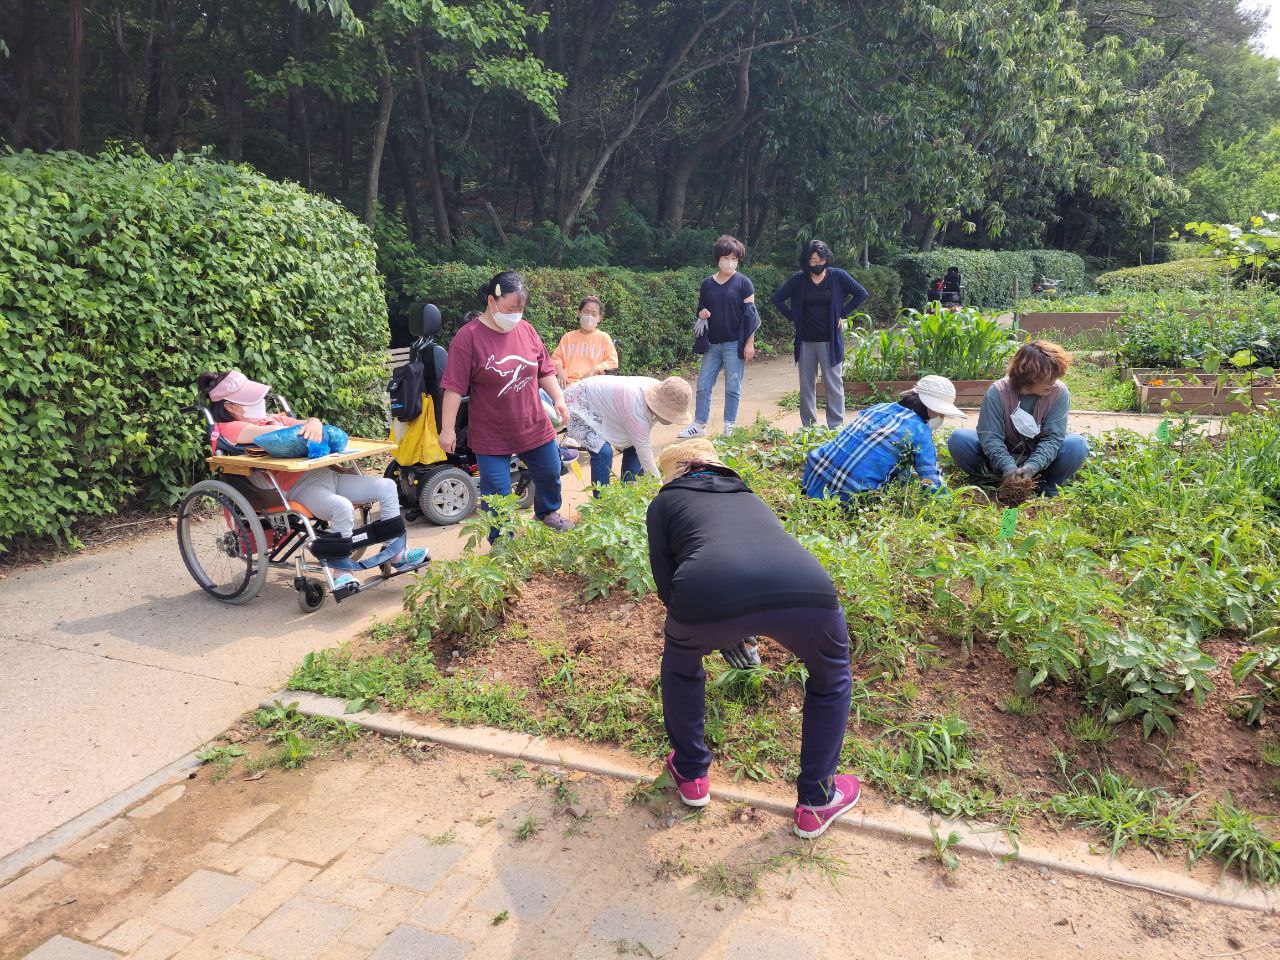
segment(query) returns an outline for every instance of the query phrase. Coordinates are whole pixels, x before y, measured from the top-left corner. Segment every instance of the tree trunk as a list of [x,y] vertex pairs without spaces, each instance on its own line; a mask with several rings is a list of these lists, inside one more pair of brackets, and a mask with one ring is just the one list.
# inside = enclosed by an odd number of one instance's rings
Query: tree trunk
[[409,46],[419,116],[424,132],[424,159],[437,239],[446,246],[451,246],[454,242],[450,224],[448,206],[439,161],[435,124],[425,80],[425,76],[420,49],[416,42]]
[[142,119],[138,109],[137,74],[135,63],[130,55],[124,34],[124,19],[122,7],[117,7],[113,12],[112,30],[114,43],[119,56],[120,68],[120,114],[129,117],[129,132],[134,142],[142,139]]
[[67,70],[67,86],[63,138],[64,148],[72,150],[80,150],[82,143],[82,119],[81,115],[84,32],[84,0],[69,0],[69,24]]
[[352,103],[343,103],[341,111],[341,187],[343,194],[349,193],[351,186],[351,176],[354,163],[354,109]]
[[402,140],[392,129],[387,136],[404,197],[406,226],[415,245],[420,241],[420,228],[415,189],[412,172],[412,165]]
[[13,122],[13,145],[15,149],[39,149],[37,126],[39,54],[43,46],[41,5],[35,0],[24,0],[22,11],[22,29],[17,39],[11,42],[10,56],[15,60],[13,67],[16,79],[17,101]]
[[930,216],[927,222],[920,241],[919,252],[929,252],[932,248],[938,233],[939,227],[938,221],[934,217]]
[[379,43],[378,58],[381,66],[378,87],[377,115],[374,126],[366,175],[366,186],[362,214],[362,221],[371,231],[374,226],[379,190],[380,168],[388,133],[390,117],[398,89],[393,83],[385,51]]
[[738,5],[737,0],[729,0],[714,14],[695,24],[686,24],[681,34],[682,40],[667,56],[658,75],[649,91],[633,105],[630,117],[620,130],[601,144],[585,175],[575,189],[568,193],[563,203],[558,204],[558,226],[568,236],[579,214],[595,190],[599,177],[619,148],[627,142],[654,105],[676,81],[676,72],[707,31],[729,15]]
[[150,76],[144,122],[144,132],[159,155],[172,154],[176,148],[179,101],[173,58],[176,24],[174,5],[178,0],[153,0],[152,26],[155,31],[155,39],[151,46]]
[[[574,207],[574,186],[581,143],[583,104],[594,88],[594,77],[588,69],[598,40],[617,12],[618,0],[584,3],[583,18],[569,25],[577,37],[571,65],[567,63],[558,42],[556,62],[566,76],[568,84],[559,104],[560,121],[556,129],[553,143],[554,185],[553,201],[557,220],[564,230],[566,218],[571,221],[582,207],[580,201],[569,217],[569,210]],[[559,41],[563,39],[569,4],[557,3],[555,13],[557,22],[554,37]]]
[[[291,84],[288,89],[288,104],[291,132],[294,141],[297,158],[299,183],[308,190],[311,186],[311,157],[310,128],[304,89],[299,84]],[[303,31],[303,10],[295,3],[291,3],[289,24],[290,56],[295,64],[301,65],[305,55]]]
[[[752,53],[749,49],[740,56],[736,96],[732,111],[722,124],[693,146],[677,152],[679,157],[665,185],[662,204],[659,209],[659,222],[671,233],[679,232],[683,223],[688,184],[698,165],[708,156],[718,151],[742,133],[749,123],[748,110],[750,91],[750,67]],[[754,24],[746,41],[746,47],[754,46],[756,29]]]

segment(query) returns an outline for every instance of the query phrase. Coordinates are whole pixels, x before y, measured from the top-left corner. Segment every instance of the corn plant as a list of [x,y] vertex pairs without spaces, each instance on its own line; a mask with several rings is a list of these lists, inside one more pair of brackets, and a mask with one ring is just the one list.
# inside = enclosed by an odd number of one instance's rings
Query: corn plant
[[993,379],[1002,375],[1005,364],[1016,348],[1009,331],[976,310],[966,309],[954,312],[937,305],[927,312],[907,311],[905,327],[913,343],[915,368],[919,374],[936,374],[955,379]]
[[915,361],[914,346],[911,338],[905,331],[897,330],[866,331],[856,328],[850,335],[850,342],[846,350],[845,367],[847,375],[851,380],[867,383],[908,378],[912,375]]

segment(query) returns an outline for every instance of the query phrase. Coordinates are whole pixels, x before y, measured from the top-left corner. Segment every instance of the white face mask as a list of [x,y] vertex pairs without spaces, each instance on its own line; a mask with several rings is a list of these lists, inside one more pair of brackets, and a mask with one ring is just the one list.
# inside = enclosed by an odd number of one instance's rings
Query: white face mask
[[251,404],[242,405],[242,411],[244,416],[249,419],[266,419],[267,413],[264,398]]
[[927,424],[931,431],[937,432],[943,424],[944,420],[943,416],[934,416],[927,420]]
[[1040,434],[1040,426],[1031,414],[1020,407],[1009,417],[1018,433],[1027,438],[1034,438]]
[[730,274],[736,272],[738,265],[738,260],[734,258],[722,257],[719,261],[719,268],[722,273]]
[[578,316],[581,329],[586,332],[591,332],[595,330],[599,322],[599,318],[589,314],[583,313]]
[[494,312],[492,315],[493,319],[499,328],[504,332],[510,332],[522,320],[522,313],[508,313]]

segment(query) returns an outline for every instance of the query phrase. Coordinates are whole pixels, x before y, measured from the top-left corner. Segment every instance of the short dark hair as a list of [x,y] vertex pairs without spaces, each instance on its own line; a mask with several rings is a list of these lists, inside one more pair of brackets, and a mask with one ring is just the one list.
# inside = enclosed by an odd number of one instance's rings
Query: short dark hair
[[522,275],[518,272],[509,270],[500,272],[492,277],[487,283],[482,285],[478,290],[479,300],[482,307],[487,307],[487,300],[491,295],[496,299],[514,293],[527,291]]
[[577,309],[580,311],[589,303],[594,303],[597,307],[603,316],[603,308],[602,303],[599,297],[595,295],[588,295],[581,300]]
[[713,256],[717,259],[728,256],[736,256],[740,261],[746,257],[746,247],[737,239],[730,235],[721,235],[715,242],[713,249]]
[[799,264],[801,271],[806,270],[813,254],[818,254],[829,267],[833,262],[834,258],[832,250],[826,243],[820,240],[814,239],[807,242],[800,253]]

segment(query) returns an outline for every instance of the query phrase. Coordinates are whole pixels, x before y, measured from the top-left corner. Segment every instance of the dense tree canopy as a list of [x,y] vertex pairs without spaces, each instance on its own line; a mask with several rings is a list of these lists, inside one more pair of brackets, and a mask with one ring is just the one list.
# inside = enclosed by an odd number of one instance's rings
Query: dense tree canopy
[[1249,50],[1258,17],[1228,0],[525,0],[0,0],[0,137],[14,148],[95,150],[118,141],[161,155],[203,149],[341,199],[390,241],[412,244],[432,258],[480,260],[523,248],[534,259],[663,265],[687,259],[712,232],[735,231],[752,246],[789,253],[797,238],[816,230],[838,242],[842,254],[928,248],[936,242],[1004,246],[1043,244],[1120,257],[1146,255],[1152,238],[1189,217],[1248,214],[1211,173],[1265,146],[1280,115],[1278,64]]

